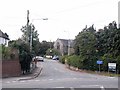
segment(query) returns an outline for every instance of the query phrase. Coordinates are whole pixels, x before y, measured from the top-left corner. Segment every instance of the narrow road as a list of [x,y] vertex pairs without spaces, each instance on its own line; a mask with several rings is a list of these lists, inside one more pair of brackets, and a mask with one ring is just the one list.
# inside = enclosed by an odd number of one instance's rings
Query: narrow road
[[43,68],[43,69],[40,75],[36,78],[31,80],[15,81],[10,81],[12,80],[8,81],[6,80],[2,82],[2,87],[5,88],[44,88],[44,89],[45,90],[45,88],[65,88],[69,88],[69,90],[78,90],[74,88],[99,88],[99,90],[106,90],[106,88],[118,88],[118,78],[116,77],[111,77],[98,75],[85,73],[81,72],[78,72],[72,71],[66,68],[65,65],[62,64],[57,61],[53,60],[45,59],[45,61],[44,62],[40,62],[39,61],[38,66],[42,66]]

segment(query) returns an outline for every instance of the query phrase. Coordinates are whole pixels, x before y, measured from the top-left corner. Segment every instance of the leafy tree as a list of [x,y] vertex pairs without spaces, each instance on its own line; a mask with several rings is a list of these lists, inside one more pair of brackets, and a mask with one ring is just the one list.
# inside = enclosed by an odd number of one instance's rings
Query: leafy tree
[[82,31],[76,36],[75,43],[76,41],[75,46],[77,46],[77,48],[75,48],[75,50],[76,54],[81,56],[81,59],[84,59],[82,60],[83,62],[83,67],[84,65],[83,69],[91,69],[95,67],[94,65],[95,65],[97,58],[95,55],[96,55],[96,46],[95,48],[96,40],[95,31],[96,31],[93,26],[92,24],[92,26],[88,28],[86,26],[84,30],[83,28],[83,31]]
[[43,42],[40,42],[39,52],[37,53],[40,55],[45,55],[48,49],[53,49],[53,42],[41,41]]
[[102,69],[100,70],[104,70],[107,71],[108,67],[108,63],[112,62],[117,63],[117,67],[119,74],[120,72],[120,62],[119,64],[120,60],[119,58],[120,54],[120,29],[117,28],[117,25],[115,21],[112,21],[114,22],[108,24],[108,26],[106,26],[102,29],[100,29],[97,31],[94,29],[93,24],[91,27],[87,28],[87,26],[80,32],[79,33],[76,37],[75,40],[75,47],[74,45],[75,50],[75,54],[80,56],[80,58],[82,61],[81,63],[83,64],[82,68],[85,69],[96,70],[97,68],[96,64],[96,60],[100,59],[104,60],[103,61]]
[[60,56],[61,55],[59,51],[56,49],[51,49],[49,48],[46,52],[47,55],[51,55],[52,56],[56,55]]

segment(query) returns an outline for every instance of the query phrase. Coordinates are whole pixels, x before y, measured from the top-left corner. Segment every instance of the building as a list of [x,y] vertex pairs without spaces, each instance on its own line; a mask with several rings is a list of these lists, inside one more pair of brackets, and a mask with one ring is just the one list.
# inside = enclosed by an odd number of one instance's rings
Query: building
[[118,3],[118,26],[120,29],[120,0]]
[[9,37],[8,36],[5,32],[4,34],[0,29],[0,45],[3,45],[8,46]]
[[74,40],[70,40],[69,38],[69,40],[65,39],[57,39],[55,43],[54,44],[54,48],[58,50],[60,52],[62,56],[65,55],[72,55],[70,54],[74,53],[74,47],[73,49],[74,44]]
[[74,40],[68,40],[68,55],[70,55],[74,53],[74,47],[75,43]]

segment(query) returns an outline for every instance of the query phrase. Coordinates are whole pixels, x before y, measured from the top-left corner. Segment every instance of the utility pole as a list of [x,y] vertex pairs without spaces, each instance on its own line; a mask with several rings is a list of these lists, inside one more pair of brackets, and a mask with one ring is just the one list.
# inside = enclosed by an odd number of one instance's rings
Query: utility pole
[[118,3],[118,28],[120,28],[120,0]]
[[29,25],[29,10],[27,10],[27,28]]
[[[31,25],[29,25],[30,20],[29,19],[29,10],[27,10],[27,29],[28,37],[28,41],[30,48],[30,52],[32,52],[32,29]],[[29,34],[30,34],[30,35],[29,36]]]

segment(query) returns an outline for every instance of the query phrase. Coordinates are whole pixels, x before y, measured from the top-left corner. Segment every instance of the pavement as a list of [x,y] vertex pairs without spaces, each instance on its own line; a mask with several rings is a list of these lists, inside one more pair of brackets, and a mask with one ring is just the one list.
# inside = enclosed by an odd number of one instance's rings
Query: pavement
[[23,75],[17,80],[19,81],[24,80],[28,80],[33,79],[39,76],[43,68],[44,67],[36,67],[31,74]]

